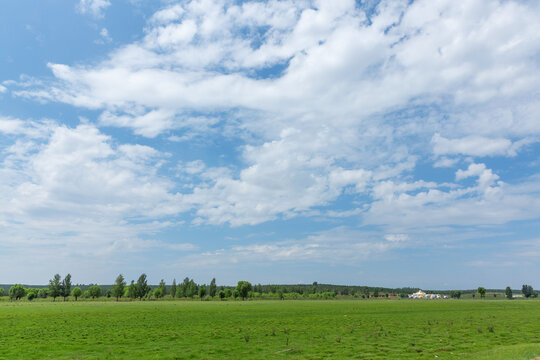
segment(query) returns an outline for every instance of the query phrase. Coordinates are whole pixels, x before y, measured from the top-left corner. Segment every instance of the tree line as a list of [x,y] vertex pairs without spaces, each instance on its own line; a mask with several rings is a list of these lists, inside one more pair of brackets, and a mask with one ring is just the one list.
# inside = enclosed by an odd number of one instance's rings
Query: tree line
[[[128,284],[122,274],[118,275],[113,285],[100,286],[96,284],[73,286],[70,273],[63,278],[58,274],[54,274],[47,287],[37,288],[26,288],[21,284],[16,284],[10,287],[8,294],[11,300],[18,300],[26,297],[30,301],[37,298],[52,298],[54,302],[58,298],[63,298],[65,302],[69,296],[73,297],[76,301],[80,298],[89,299],[94,299],[102,297],[114,298],[118,301],[123,298],[132,300],[137,299],[185,298],[192,299],[196,297],[202,300],[217,298],[224,300],[230,298],[244,300],[248,298],[277,299],[296,299],[300,298],[319,299],[330,299],[339,296],[351,296],[355,298],[370,298],[389,297],[390,294],[404,298],[409,294],[420,290],[416,288],[385,288],[361,286],[344,286],[314,283],[310,285],[305,284],[293,285],[253,285],[247,281],[239,281],[236,286],[216,286],[216,278],[212,279],[209,285],[197,283],[188,277],[178,284],[175,278],[169,287],[162,278],[157,287],[152,288],[147,282],[147,275],[142,273],[137,280],[133,280]],[[473,298],[478,294],[484,299],[486,292],[486,288],[480,287],[476,290],[455,290],[443,292],[439,291],[427,291],[430,292],[443,293],[455,299],[461,298],[462,294],[471,293]],[[523,285],[521,292],[525,298],[538,296],[531,285]],[[506,287],[505,296],[510,299],[514,297],[510,287]],[[0,287],[0,297],[5,295],[4,288]],[[496,292],[492,295],[496,298]]]

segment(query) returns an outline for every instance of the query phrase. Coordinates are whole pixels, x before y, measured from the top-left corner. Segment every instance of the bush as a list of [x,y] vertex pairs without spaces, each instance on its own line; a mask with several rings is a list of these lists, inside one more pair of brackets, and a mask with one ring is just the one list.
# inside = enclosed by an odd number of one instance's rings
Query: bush
[[27,299],[30,301],[38,297],[39,290],[34,288],[30,288],[28,289],[27,290]]

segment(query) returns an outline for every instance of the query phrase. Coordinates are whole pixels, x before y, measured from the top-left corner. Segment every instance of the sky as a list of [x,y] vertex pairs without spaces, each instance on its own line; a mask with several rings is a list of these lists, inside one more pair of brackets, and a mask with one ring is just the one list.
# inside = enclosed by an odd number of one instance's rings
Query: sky
[[286,0],[252,1],[230,0],[0,0],[0,283],[45,284],[55,273],[72,274],[74,283],[112,283],[120,272],[130,281],[145,272],[152,283],[193,278],[200,283],[234,284],[240,280],[266,284],[322,283],[438,289],[466,288],[540,287],[540,3],[536,1],[488,0]]

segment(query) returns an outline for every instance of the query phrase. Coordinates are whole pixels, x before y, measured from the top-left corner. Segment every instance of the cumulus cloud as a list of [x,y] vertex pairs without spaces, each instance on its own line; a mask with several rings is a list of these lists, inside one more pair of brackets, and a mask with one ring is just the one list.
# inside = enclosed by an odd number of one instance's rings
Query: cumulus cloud
[[[257,2],[197,1],[170,3],[150,17],[143,38],[114,50],[102,63],[87,65],[48,64],[56,80],[13,90],[14,95],[48,101],[56,101],[100,111],[99,125],[131,128],[135,134],[151,138],[163,136],[178,142],[199,135],[232,137],[238,142],[238,166],[213,167],[203,163],[183,169],[195,180],[182,200],[194,209],[196,223],[244,225],[297,216],[331,204],[347,193],[356,200],[355,209],[364,209],[361,221],[371,224],[403,223],[404,218],[421,225],[423,212],[431,212],[424,218],[435,224],[486,221],[484,215],[466,216],[469,210],[483,210],[489,203],[496,212],[493,222],[530,217],[523,212],[516,195],[509,195],[492,170],[471,165],[467,170],[458,170],[453,186],[414,178],[418,160],[434,153],[436,169],[455,166],[463,156],[480,157],[513,156],[539,138],[537,85],[540,81],[537,60],[540,7],[532,2],[476,0],[458,4],[454,1],[381,1],[372,12],[352,1],[316,2],[297,0]],[[467,187],[459,182],[469,176],[479,177],[475,187]],[[109,1],[80,3],[93,4],[101,11]],[[401,220],[396,215],[400,208],[405,215]]]
[[[93,254],[97,251],[114,252],[123,242],[133,240],[132,249],[136,249],[139,235],[152,233],[170,225],[173,218],[184,209],[180,195],[172,191],[173,183],[158,174],[160,163],[166,156],[150,147],[136,144],[118,144],[91,124],[83,123],[75,127],[69,127],[52,122],[28,122],[16,119],[1,120],[0,132],[7,134],[21,134],[11,144],[2,148],[3,155],[0,164],[0,200],[3,205],[0,211],[0,227],[2,231],[4,245],[25,248],[35,246],[55,248],[60,244],[79,253]],[[136,218],[136,225],[129,222]]]

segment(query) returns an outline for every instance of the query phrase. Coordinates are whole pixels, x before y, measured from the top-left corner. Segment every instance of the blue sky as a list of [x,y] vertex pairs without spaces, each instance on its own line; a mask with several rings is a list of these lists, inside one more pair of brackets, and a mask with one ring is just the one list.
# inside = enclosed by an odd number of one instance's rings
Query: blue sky
[[88,0],[72,1],[0,0],[0,283],[45,283],[55,273],[71,273],[75,282],[111,283],[119,272],[131,280],[146,271],[152,283],[190,277],[201,283],[216,277],[220,285],[246,280],[256,283],[319,283],[430,288],[520,287],[524,282],[540,288],[540,172],[540,44],[539,3],[532,1],[309,1],[305,0],[259,1],[205,0],[182,1]]

